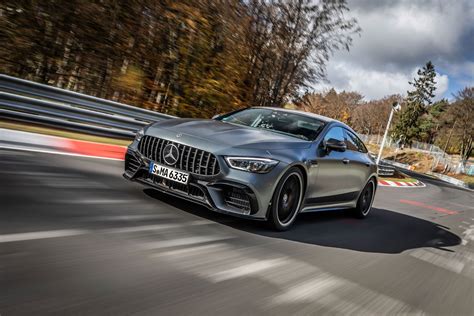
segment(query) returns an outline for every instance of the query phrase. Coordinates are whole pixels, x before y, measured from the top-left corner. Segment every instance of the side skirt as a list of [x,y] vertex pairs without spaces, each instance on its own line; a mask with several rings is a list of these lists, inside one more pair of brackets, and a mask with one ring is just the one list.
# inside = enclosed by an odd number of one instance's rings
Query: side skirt
[[358,197],[360,192],[356,191],[354,192],[350,192],[348,193],[324,197],[310,198],[305,199],[304,207],[302,208],[301,213],[305,212],[328,211],[338,210],[345,209],[349,209],[355,207],[357,202]]

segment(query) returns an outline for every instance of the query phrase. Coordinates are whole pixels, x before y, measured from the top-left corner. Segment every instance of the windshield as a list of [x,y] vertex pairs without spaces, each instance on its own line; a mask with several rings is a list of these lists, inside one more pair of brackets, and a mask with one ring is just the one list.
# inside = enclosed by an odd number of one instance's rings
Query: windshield
[[241,111],[222,116],[216,119],[221,121],[236,124],[262,129],[291,136],[310,141],[314,140],[318,135],[324,125],[324,122],[315,118],[288,112],[262,108],[250,108]]

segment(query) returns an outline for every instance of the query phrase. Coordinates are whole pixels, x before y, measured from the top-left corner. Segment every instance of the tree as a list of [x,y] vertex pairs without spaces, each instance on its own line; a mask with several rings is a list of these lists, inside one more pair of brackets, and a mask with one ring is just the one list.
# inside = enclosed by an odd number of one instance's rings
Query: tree
[[305,88],[325,76],[324,67],[332,53],[339,49],[348,49],[351,43],[351,36],[359,30],[355,19],[345,16],[349,10],[345,0],[321,0],[316,3],[311,0],[186,0],[80,1],[76,0],[66,1],[57,0],[43,1],[5,0],[0,3],[0,72],[19,77],[63,88],[180,116],[203,117],[249,105],[265,105],[280,106],[299,97]]
[[454,140],[458,145],[462,168],[461,172],[464,171],[468,160],[473,153],[474,141],[474,87],[466,87],[458,92],[455,96],[456,101],[450,106],[447,112],[448,118],[452,125]]
[[410,82],[414,89],[414,90],[408,92],[404,106],[398,118],[398,120],[392,132],[392,137],[399,140],[403,144],[411,145],[414,140],[420,139],[422,131],[420,124],[421,123],[420,118],[425,113],[428,106],[432,104],[432,99],[434,96],[434,92],[436,89],[434,80],[436,75],[434,66],[431,61],[428,61],[424,67],[417,72],[418,78],[415,78],[413,82]]
[[340,49],[349,49],[352,41],[351,36],[360,30],[355,19],[351,18],[346,18],[345,14],[349,11],[345,0],[325,0],[317,2],[310,0],[267,1],[259,0],[248,1],[247,8],[249,22],[245,28],[246,40],[246,46],[250,48],[247,63],[247,75],[244,82],[247,92],[249,104],[265,106],[282,106],[292,99],[297,99],[300,95],[300,91],[304,90],[317,81],[325,77],[325,67],[326,63],[333,52]]
[[445,99],[436,102],[427,108],[426,112],[420,119],[420,125],[419,123],[420,131],[420,140],[424,142],[432,144],[435,140],[443,124],[443,119],[447,109],[450,103]]
[[381,135],[383,134],[394,102],[402,103],[403,99],[400,95],[391,95],[383,98],[366,102],[354,108],[351,115],[351,126],[360,133],[365,134],[370,134]]
[[356,107],[362,104],[363,96],[356,92],[349,92],[343,91],[338,93],[333,89],[331,89],[323,93],[309,93],[304,95],[297,103],[297,107],[303,110],[330,117],[347,123],[351,123],[353,112]]

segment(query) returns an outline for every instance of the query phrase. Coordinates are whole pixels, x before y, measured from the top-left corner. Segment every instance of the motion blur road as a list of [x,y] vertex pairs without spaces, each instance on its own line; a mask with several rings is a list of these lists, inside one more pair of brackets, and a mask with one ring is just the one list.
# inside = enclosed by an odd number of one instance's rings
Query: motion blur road
[[379,188],[372,214],[364,221],[353,219],[342,212],[306,214],[301,216],[292,230],[281,233],[271,231],[259,222],[252,222],[214,213],[202,207],[159,194],[122,178],[123,162],[118,161],[0,149],[0,315],[53,313],[62,314],[158,314],[166,315],[187,314],[319,314],[323,313],[348,314],[422,313],[452,315],[474,315],[474,197],[472,192],[452,187],[439,181],[423,178],[427,188]]

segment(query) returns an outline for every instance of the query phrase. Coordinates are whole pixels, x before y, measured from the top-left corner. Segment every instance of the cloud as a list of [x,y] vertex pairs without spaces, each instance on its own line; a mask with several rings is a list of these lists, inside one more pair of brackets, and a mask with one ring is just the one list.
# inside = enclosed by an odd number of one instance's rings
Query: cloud
[[[331,64],[328,70],[332,75],[332,79],[330,83],[319,84],[315,86],[315,90],[320,91],[335,87],[337,91],[358,91],[367,99],[378,99],[388,95],[396,94],[405,95],[407,91],[414,88],[408,83],[414,79],[417,75],[417,67],[407,73],[400,71],[384,71],[364,68],[359,66],[355,66],[345,62],[340,62]],[[448,90],[449,82],[449,76],[436,73],[436,83],[435,100],[442,99]]]
[[328,77],[330,84],[317,84],[314,89],[318,90],[333,86],[338,90],[355,90],[361,92],[368,100],[396,93],[405,94],[410,87],[408,83],[416,74],[416,70],[424,65],[428,60],[432,60],[438,72],[437,81],[437,98],[450,95],[447,83],[473,79],[474,65],[474,39],[474,1],[469,0],[451,1],[410,1],[406,0],[390,1],[349,0],[350,15],[357,18],[362,29],[361,37],[354,37],[354,44],[350,52],[338,51],[328,64]]

